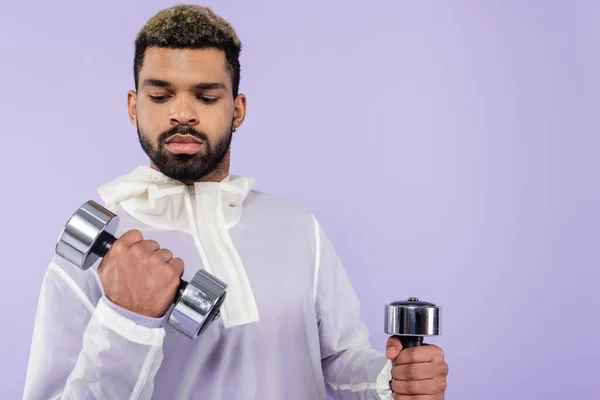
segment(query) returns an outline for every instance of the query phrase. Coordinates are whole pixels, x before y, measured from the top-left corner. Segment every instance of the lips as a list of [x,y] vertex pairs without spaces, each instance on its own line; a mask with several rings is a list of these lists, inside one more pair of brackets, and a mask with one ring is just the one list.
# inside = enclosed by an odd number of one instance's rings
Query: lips
[[169,138],[166,142],[167,144],[174,143],[198,143],[199,145],[200,141],[199,140],[192,136],[186,135],[184,136],[180,135],[176,135]]
[[169,139],[165,142],[165,148],[170,152],[174,154],[188,154],[190,155],[198,153],[202,147],[202,143],[194,137],[187,135],[183,136],[179,135],[175,135]]

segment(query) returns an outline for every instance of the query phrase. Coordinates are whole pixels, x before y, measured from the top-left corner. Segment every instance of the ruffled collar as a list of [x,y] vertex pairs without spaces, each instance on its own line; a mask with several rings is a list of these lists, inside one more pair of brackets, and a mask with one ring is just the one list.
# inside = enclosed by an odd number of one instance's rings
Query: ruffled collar
[[185,197],[200,192],[215,192],[219,194],[221,206],[219,212],[222,212],[227,228],[230,228],[239,222],[242,212],[242,205],[255,183],[255,179],[234,175],[229,175],[220,182],[196,182],[192,185],[187,185],[171,178],[159,171],[147,166],[139,166],[129,173],[102,185],[97,191],[108,209],[120,202],[125,210],[138,217],[143,222],[151,226],[167,229],[182,229],[188,225],[182,214],[186,212]]

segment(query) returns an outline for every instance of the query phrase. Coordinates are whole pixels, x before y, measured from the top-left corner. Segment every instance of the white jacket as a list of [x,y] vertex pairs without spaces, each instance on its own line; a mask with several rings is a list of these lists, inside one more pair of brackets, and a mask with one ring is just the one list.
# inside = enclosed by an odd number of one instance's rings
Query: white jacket
[[391,364],[384,354],[370,347],[367,329],[359,316],[359,302],[334,248],[314,216],[285,200],[253,190],[254,180],[237,176],[228,177],[223,182],[183,185],[148,167],[139,167],[132,172],[101,187],[99,192],[106,206],[121,218],[116,237],[133,228],[141,230],[145,239],[154,239],[185,261],[184,279],[188,280],[202,267],[228,284],[228,293],[219,318],[196,340],[188,339],[161,319],[145,318],[117,307],[105,297],[95,266],[85,272],[55,256],[46,271],[39,298],[24,394],[26,400],[51,399],[149,399],[324,400],[327,393],[336,399],[356,399],[391,400],[390,379]]

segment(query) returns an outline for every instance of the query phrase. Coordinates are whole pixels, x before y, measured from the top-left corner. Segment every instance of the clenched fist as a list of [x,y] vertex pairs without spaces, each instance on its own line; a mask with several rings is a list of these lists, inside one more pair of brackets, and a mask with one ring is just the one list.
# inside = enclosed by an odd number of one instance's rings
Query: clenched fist
[[163,317],[174,300],[184,269],[184,263],[180,258],[174,258],[170,250],[161,248],[157,242],[152,240],[144,240],[141,232],[135,229],[126,232],[119,239],[115,241],[97,269],[106,295],[112,302],[135,313],[146,316],[156,318]]
[[443,400],[447,384],[448,366],[444,359],[444,353],[442,349],[434,345],[425,345],[403,349],[399,339],[393,336],[388,339],[386,355],[392,362],[392,379],[390,383],[394,400]]

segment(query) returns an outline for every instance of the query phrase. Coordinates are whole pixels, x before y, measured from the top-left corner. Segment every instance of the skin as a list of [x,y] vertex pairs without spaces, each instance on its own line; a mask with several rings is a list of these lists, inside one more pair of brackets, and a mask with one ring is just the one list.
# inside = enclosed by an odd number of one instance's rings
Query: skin
[[[215,49],[171,49],[151,47],[146,50],[145,57],[139,76],[139,89],[137,93],[133,90],[128,92],[127,101],[130,121],[137,128],[142,146],[150,158],[152,168],[160,170],[167,175],[188,184],[198,181],[220,181],[228,175],[230,164],[230,154],[228,139],[234,129],[240,127],[245,119],[247,102],[245,94],[239,94],[234,98],[232,94],[232,78],[226,66],[225,52]],[[199,152],[195,156],[175,155],[170,152],[164,141],[169,134],[177,132],[189,133],[204,141]],[[163,165],[158,166],[154,154],[163,155]],[[220,146],[223,153],[222,158],[217,154]]]
[[447,385],[447,377],[449,369],[442,349],[434,345],[426,345],[404,349],[398,337],[390,336],[387,342],[386,349],[386,357],[392,361],[392,380],[390,384],[394,400],[443,400]]
[[158,243],[152,240],[144,240],[141,231],[134,229],[126,232],[115,242],[98,267],[98,273],[107,297],[111,302],[121,307],[143,316],[158,318],[164,316],[175,296],[179,285],[179,281],[184,271],[184,262],[179,258],[174,257],[172,252],[166,248],[161,249]]

